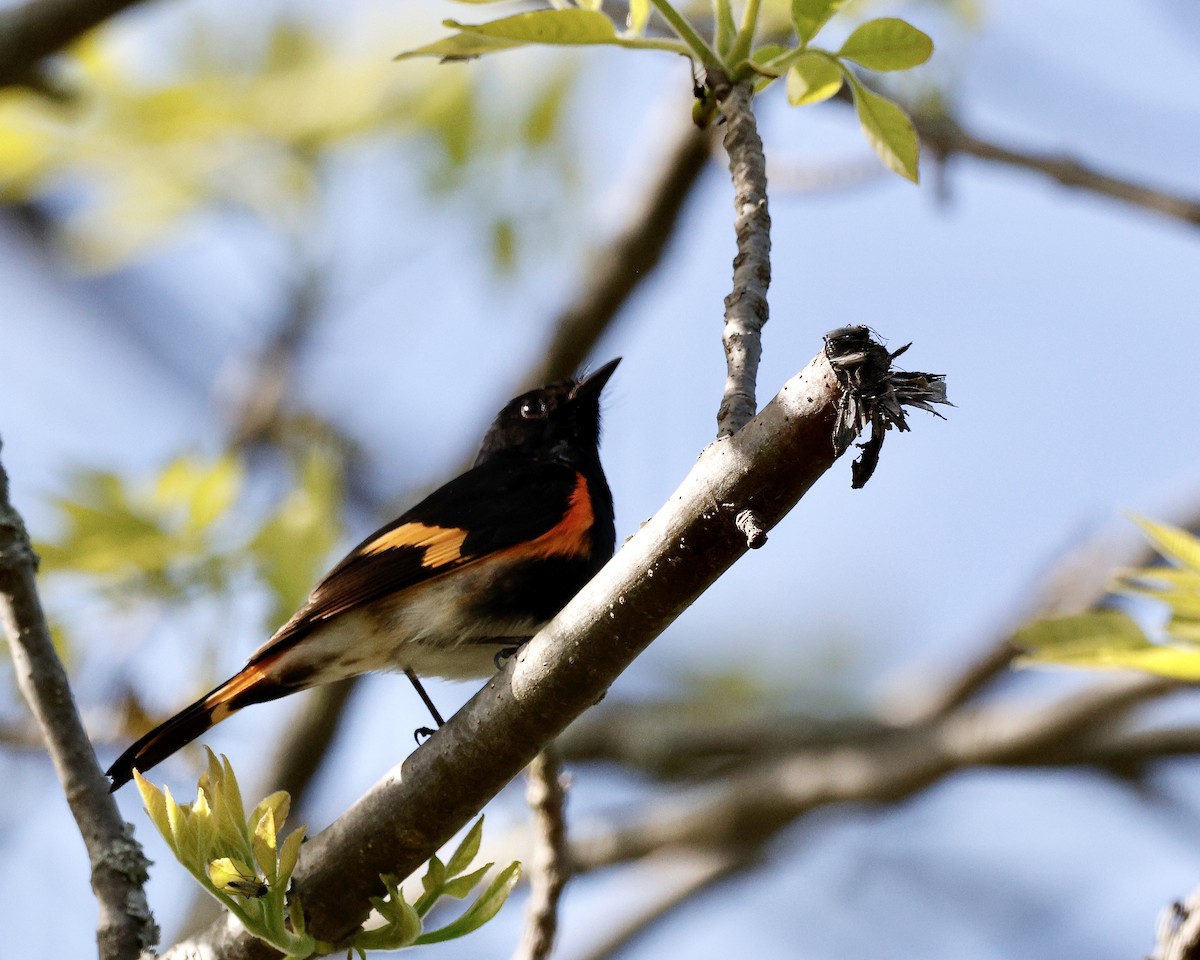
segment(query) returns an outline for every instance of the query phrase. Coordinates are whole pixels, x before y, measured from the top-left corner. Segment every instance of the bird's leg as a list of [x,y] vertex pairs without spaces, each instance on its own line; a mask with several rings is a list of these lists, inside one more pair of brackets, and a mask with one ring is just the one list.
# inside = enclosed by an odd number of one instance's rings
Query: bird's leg
[[532,637],[527,636],[523,637],[515,637],[497,638],[501,642],[506,642],[505,646],[498,650],[493,659],[494,665],[497,671],[502,670],[507,660],[516,654],[524,644],[526,644]]
[[[406,668],[404,672],[429,711],[438,728],[444,725],[444,720],[416,675],[411,668]],[[434,734],[435,728],[420,727],[413,733],[418,744]]]

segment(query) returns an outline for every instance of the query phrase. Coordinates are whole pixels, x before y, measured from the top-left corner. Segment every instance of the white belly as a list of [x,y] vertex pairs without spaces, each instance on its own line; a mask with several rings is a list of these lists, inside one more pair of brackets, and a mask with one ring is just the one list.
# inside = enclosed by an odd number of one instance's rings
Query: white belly
[[478,596],[489,574],[481,569],[475,576],[468,568],[404,592],[403,599],[371,605],[370,609],[342,614],[302,638],[268,670],[281,678],[291,671],[313,670],[312,685],[372,671],[410,669],[418,675],[458,679],[488,676],[495,671],[496,652],[536,633],[543,624],[529,618],[483,621],[475,619],[467,629],[461,622],[459,596]]

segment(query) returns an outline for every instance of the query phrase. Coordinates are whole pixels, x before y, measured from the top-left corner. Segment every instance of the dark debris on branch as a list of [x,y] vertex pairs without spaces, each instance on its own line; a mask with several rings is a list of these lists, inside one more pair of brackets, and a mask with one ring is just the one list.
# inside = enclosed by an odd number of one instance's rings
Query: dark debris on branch
[[869,327],[857,325],[839,328],[825,334],[825,353],[844,391],[839,401],[833,439],[836,454],[840,456],[869,426],[870,434],[865,442],[858,444],[862,452],[852,465],[852,489],[863,488],[877,467],[886,431],[893,428],[901,432],[909,430],[904,407],[912,407],[924,410],[944,419],[932,404],[949,405],[944,375],[893,370],[892,363],[912,345],[908,344],[892,352],[872,338]]

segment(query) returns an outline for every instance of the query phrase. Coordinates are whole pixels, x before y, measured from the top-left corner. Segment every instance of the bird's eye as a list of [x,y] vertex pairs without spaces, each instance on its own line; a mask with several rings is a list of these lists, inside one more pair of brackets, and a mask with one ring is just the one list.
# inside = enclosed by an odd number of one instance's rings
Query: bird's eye
[[520,411],[522,418],[527,419],[539,419],[545,416],[546,412],[546,403],[540,398],[535,397],[524,401],[521,406]]

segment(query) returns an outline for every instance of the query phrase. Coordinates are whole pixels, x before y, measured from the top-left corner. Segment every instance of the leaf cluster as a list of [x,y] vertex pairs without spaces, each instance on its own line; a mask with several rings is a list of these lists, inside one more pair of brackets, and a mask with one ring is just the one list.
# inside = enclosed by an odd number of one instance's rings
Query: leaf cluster
[[[561,74],[543,84],[530,101],[508,96],[504,118],[496,120],[481,105],[485,85],[464,74],[452,77],[434,70],[395,70],[386,50],[345,49],[326,33],[292,20],[276,21],[258,50],[254,38],[197,22],[167,75],[142,76],[127,52],[128,29],[122,24],[92,32],[60,59],[62,98],[52,99],[19,87],[0,91],[0,202],[13,203],[52,198],[51,213],[64,218],[66,249],[86,270],[109,271],[157,249],[164,235],[183,227],[189,216],[209,209],[251,214],[256,221],[292,240],[302,238],[319,212],[331,162],[344,149],[372,137],[409,138],[423,146],[415,155],[432,191],[456,189],[481,179],[477,166],[511,153],[541,153],[557,134],[565,85]],[[492,224],[497,265],[511,263],[511,215]],[[381,44],[396,20],[392,13],[388,28],[373,31]],[[549,178],[568,166],[560,159],[545,172]]]
[[288,902],[287,892],[305,834],[303,825],[281,840],[280,835],[290,807],[290,795],[280,790],[261,801],[247,818],[236,778],[229,761],[208,751],[208,768],[199,780],[195,802],[179,805],[167,788],[159,789],[135,771],[134,778],[149,817],[181,864],[191,873],[200,885],[235,915],[250,932],[289,957],[306,957],[333,949],[315,940],[305,929],[303,911],[298,901]]
[[[909,118],[897,104],[864,86],[852,66],[875,71],[900,71],[918,66],[930,58],[934,46],[928,36],[904,20],[892,17],[875,18],[859,25],[836,50],[813,46],[813,41],[846,0],[791,0],[791,23],[796,43],[754,46],[760,6],[759,0],[745,0],[740,25],[735,22],[731,0],[713,0],[713,35],[709,40],[667,0],[633,0],[623,29],[601,9],[600,0],[579,0],[578,4],[524,12],[481,23],[445,20],[443,25],[456,31],[449,36],[400,54],[397,59],[430,56],[446,61],[462,60],[532,44],[563,46],[600,45],[667,51],[692,58],[711,74],[718,73],[732,83],[753,82],[757,91],[786,76],[788,100],[794,107],[817,103],[836,95],[844,85],[849,88],[864,136],[886,167],[916,183],[918,179],[919,141]],[[675,35],[671,38],[650,37],[646,33],[652,6]],[[715,112],[715,104],[705,98],[694,114],[701,125]]]
[[[281,790],[263,799],[247,818],[236,776],[228,760],[208,752],[208,768],[199,780],[196,800],[188,805],[176,802],[167,788],[160,789],[135,771],[134,777],[147,812],[174,855],[203,888],[234,914],[250,933],[292,959],[331,953],[338,947],[315,939],[306,929],[302,904],[287,890],[301,853],[306,828],[301,826],[283,838],[282,832],[290,807],[290,796]],[[482,840],[482,816],[472,827],[445,864],[434,856],[421,880],[423,893],[411,904],[406,900],[397,877],[382,876],[387,896],[370,898],[376,917],[340,945],[365,957],[368,950],[389,950],[456,939],[475,931],[497,914],[520,877],[520,864],[515,862],[501,871],[458,918],[436,930],[424,931],[424,918],[442,898],[466,899],[494,865],[490,863],[468,873]]]
[[445,863],[435,856],[429,862],[421,880],[422,892],[411,905],[406,900],[397,877],[382,876],[387,892],[386,898],[372,898],[371,902],[383,924],[372,925],[353,936],[351,946],[362,955],[369,949],[396,949],[407,946],[429,944],[460,938],[478,929],[496,915],[520,878],[521,864],[515,861],[498,872],[492,881],[461,915],[444,926],[430,931],[423,931],[423,919],[442,898],[465,899],[495,866],[490,862],[472,871],[467,872],[478,852],[482,836],[483,818],[481,815]]
[[230,453],[210,461],[186,455],[169,462],[150,483],[135,483],[109,472],[89,471],[76,476],[71,494],[54,501],[62,520],[59,536],[36,543],[43,575],[83,575],[113,602],[127,605],[138,602],[183,604],[205,596],[227,597],[248,572],[268,587],[272,600],[267,626],[273,626],[287,617],[303,600],[341,534],[339,518],[343,496],[340,464],[332,452],[313,446],[290,462],[290,487],[265,516],[254,518],[246,505],[245,470],[240,460]]
[[1139,527],[1169,564],[1122,571],[1117,575],[1111,590],[1119,596],[1150,599],[1166,606],[1169,615],[1159,642],[1150,638],[1136,620],[1123,610],[1105,609],[1075,616],[1041,619],[1020,629],[1013,643],[1025,652],[1024,664],[1060,664],[1084,668],[1127,668],[1190,681],[1200,680],[1200,540],[1185,530],[1139,518]]

